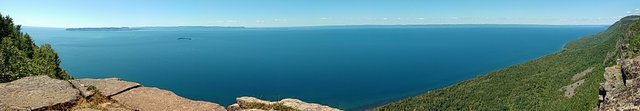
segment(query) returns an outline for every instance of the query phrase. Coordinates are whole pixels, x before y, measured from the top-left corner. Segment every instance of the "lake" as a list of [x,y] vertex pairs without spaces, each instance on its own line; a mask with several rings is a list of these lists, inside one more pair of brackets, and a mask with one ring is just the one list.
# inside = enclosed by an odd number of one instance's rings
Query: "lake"
[[61,57],[63,68],[75,78],[102,78],[115,77],[153,87],[170,90],[181,96],[192,99],[214,102],[226,106],[235,103],[235,97],[250,96],[268,100],[277,100],[285,98],[296,98],[307,102],[318,103],[342,109],[357,110],[369,108],[447,86],[509,66],[526,62],[548,54],[560,51],[565,43],[605,30],[607,26],[517,25],[419,25],[415,26],[341,26],[229,29],[221,28],[173,27],[158,27],[132,31],[66,31],[62,28],[23,27],[23,31],[29,33],[37,44],[50,43]]

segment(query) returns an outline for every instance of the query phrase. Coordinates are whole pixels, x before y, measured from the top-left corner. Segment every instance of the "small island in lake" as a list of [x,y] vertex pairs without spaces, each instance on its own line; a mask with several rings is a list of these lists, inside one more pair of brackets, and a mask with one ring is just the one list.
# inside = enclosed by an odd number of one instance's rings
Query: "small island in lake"
[[192,38],[182,37],[176,39],[180,40],[192,40]]
[[122,27],[98,27],[96,28],[68,28],[65,30],[70,31],[130,31],[139,30],[142,28],[138,28]]

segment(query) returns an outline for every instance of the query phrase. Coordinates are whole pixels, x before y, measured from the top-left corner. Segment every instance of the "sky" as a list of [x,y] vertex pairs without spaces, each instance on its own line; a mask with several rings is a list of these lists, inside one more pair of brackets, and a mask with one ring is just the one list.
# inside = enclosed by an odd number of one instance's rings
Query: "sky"
[[0,13],[11,16],[15,23],[27,26],[54,27],[127,27],[156,26],[230,26],[263,27],[313,26],[330,25],[405,25],[428,24],[536,24],[559,25],[609,25],[627,15],[640,14],[640,0],[0,0]]

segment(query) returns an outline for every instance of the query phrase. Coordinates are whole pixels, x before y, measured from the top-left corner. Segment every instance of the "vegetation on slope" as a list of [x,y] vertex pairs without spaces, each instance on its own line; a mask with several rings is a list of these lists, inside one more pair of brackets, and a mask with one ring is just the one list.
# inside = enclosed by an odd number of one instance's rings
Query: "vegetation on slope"
[[34,43],[29,35],[20,31],[21,25],[14,25],[12,18],[0,14],[0,83],[7,82],[24,77],[38,75],[47,75],[50,77],[60,79],[71,79],[72,77],[67,74],[64,70],[59,67],[60,61],[57,54],[48,43],[39,47]]
[[636,22],[635,25],[629,27],[628,31],[626,33],[622,33],[624,34],[623,41],[623,43],[628,44],[628,46],[623,46],[625,51],[625,52],[622,53],[626,53],[625,56],[630,56],[628,57],[623,57],[626,58],[632,58],[638,55],[639,52],[640,54],[640,22]]
[[[615,48],[618,41],[623,36],[621,32],[629,31],[630,27],[638,27],[634,25],[639,25],[637,16],[631,16],[623,19],[610,27],[606,31],[568,43],[563,50],[557,53],[545,56],[529,62],[513,66],[500,70],[438,90],[431,91],[425,94],[403,100],[373,109],[382,111],[393,110],[401,110],[405,111],[414,110],[594,110],[598,102],[598,91],[599,83],[604,82],[603,77],[604,67],[614,64],[617,54]],[[585,82],[581,85],[577,87],[575,96],[570,97],[565,97],[562,87],[573,83],[572,76],[590,67],[594,67],[593,71],[584,77]]]

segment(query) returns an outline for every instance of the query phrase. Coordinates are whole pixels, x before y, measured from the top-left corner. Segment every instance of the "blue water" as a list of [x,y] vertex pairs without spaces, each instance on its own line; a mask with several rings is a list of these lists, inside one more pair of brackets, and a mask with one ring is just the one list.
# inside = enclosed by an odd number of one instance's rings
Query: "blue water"
[[[565,43],[583,36],[594,34],[604,30],[606,26],[538,26],[516,25],[440,25],[436,26],[357,26],[229,29],[169,28],[159,28],[131,31],[67,31],[57,28],[26,27],[22,30],[33,36],[36,43],[51,43],[60,55],[63,68],[77,78],[95,78],[116,77],[143,84],[148,87],[157,87],[170,90],[179,95],[192,99],[214,102],[225,106],[234,103],[236,97],[251,96],[269,100],[278,100],[284,98],[296,98],[309,102],[324,104],[343,109],[361,109],[412,96],[446,86],[512,65],[522,63],[560,50]],[[181,37],[189,37],[193,40],[177,40]]]

